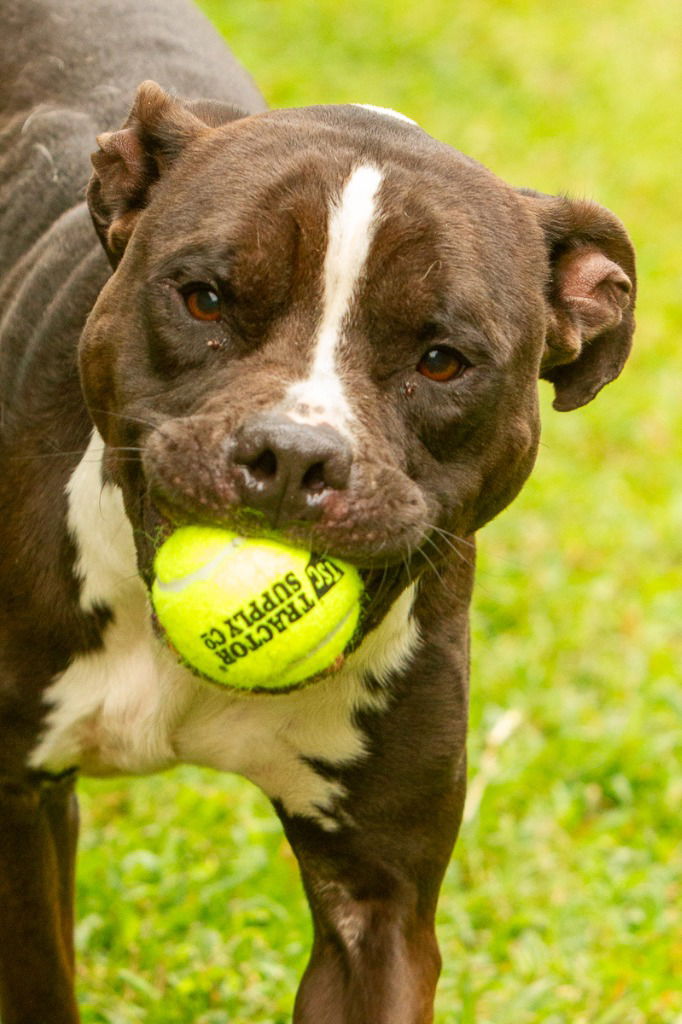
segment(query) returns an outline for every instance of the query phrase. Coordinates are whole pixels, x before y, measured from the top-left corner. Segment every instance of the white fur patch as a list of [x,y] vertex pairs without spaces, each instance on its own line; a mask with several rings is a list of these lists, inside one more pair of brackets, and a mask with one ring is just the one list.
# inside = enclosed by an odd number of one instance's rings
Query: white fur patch
[[260,786],[271,799],[280,799],[287,811],[315,817],[325,828],[336,828],[335,807],[341,787],[316,773],[304,759],[319,759],[341,767],[364,755],[364,737],[354,724],[354,712],[363,708],[382,708],[387,697],[380,691],[370,692],[363,683],[370,673],[381,682],[408,663],[419,641],[413,614],[414,587],[402,593],[378,628],[369,634],[336,675],[301,691],[278,695],[237,694],[202,682],[181,666],[153,633],[146,590],[137,572],[132,531],[118,488],[100,483],[103,442],[95,430],[89,448],[68,484],[69,526],[78,550],[77,568],[82,580],[81,604],[86,611],[96,603],[109,605],[115,618],[106,628],[102,649],[76,658],[46,694],[52,705],[45,732],[30,759],[32,767],[56,772],[77,765],[85,774],[145,774],[180,763],[194,763],[241,774]]
[[[130,580],[132,572],[137,578],[135,547],[131,528],[123,509],[121,489],[102,481],[102,462],[105,446],[98,432],[94,430],[87,450],[73,473],[67,486],[68,509],[67,524],[72,537],[77,540],[77,554],[76,571],[82,580],[81,607],[88,612],[98,603],[111,602],[113,581],[118,579],[120,587]],[[95,504],[96,514],[92,511]]]
[[379,216],[377,197],[383,178],[382,172],[370,165],[362,165],[354,170],[344,185],[340,197],[330,205],[327,248],[324,264],[324,303],[321,323],[316,340],[312,366],[307,378],[292,385],[285,398],[284,405],[288,415],[300,422],[316,424],[326,423],[347,434],[353,414],[343,387],[338,365],[338,350],[343,337],[343,328],[353,296],[362,277]]
[[380,106],[376,106],[371,104],[354,104],[352,105],[381,115],[395,118],[407,123],[419,127],[418,123],[411,118],[393,109]]

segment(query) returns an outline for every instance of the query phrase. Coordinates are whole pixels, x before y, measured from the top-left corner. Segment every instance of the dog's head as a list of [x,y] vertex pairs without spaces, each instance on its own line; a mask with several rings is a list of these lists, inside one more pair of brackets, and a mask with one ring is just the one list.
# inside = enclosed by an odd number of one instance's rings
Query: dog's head
[[516,495],[531,469],[539,440],[537,377],[553,381],[559,410],[582,406],[619,372],[628,354],[633,326],[634,262],[626,232],[613,214],[594,204],[512,189],[477,163],[433,139],[408,120],[353,106],[276,111],[250,116],[210,103],[184,104],[146,82],[123,130],[100,137],[88,196],[93,219],[115,270],[89,318],[82,342],[81,369],[87,405],[107,445],[107,471],[121,487],[137,536],[141,570],[148,575],[159,523],[198,522],[220,523],[253,535],[275,529],[289,539],[370,568],[405,566],[413,573],[488,521]]

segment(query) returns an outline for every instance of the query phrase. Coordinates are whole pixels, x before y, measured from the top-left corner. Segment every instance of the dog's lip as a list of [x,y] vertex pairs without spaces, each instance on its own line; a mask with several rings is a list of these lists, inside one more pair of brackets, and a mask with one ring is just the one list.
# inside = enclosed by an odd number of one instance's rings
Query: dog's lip
[[[315,556],[325,557],[345,562],[354,566],[365,582],[375,573],[382,573],[405,563],[406,557],[404,551],[373,553],[354,541],[353,551],[344,550],[323,538],[310,537],[311,524],[306,522],[296,523],[279,530],[268,527],[263,516],[254,510],[243,508],[232,510],[230,515],[220,519],[214,517],[189,516],[183,511],[163,507],[157,502],[150,503],[151,518],[155,525],[153,535],[147,534],[149,546],[149,562],[153,562],[160,547],[178,529],[188,526],[208,526],[231,531],[249,539],[263,539],[274,540],[285,545],[308,551]],[[414,551],[420,545],[412,545]]]
[[[257,531],[241,532],[241,536],[256,540],[261,539],[273,540],[291,547],[302,548],[310,553],[313,558],[322,557],[353,564],[358,571],[364,586],[368,584],[374,574],[385,572],[388,566],[379,567],[356,564],[346,557],[337,554],[325,548],[324,550],[306,547],[299,542],[292,542],[284,533],[273,531]],[[175,523],[166,517],[159,517],[163,520],[159,523],[152,552],[152,562],[154,561],[158,552],[165,542],[175,531],[183,526],[194,525],[216,525],[211,523]]]

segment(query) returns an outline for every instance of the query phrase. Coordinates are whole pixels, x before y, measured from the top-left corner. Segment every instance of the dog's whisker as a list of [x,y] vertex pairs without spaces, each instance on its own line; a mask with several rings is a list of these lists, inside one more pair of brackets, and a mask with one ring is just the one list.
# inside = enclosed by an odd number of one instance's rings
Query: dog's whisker
[[99,413],[115,419],[128,420],[132,422],[139,422],[148,425],[153,425],[149,420],[130,414],[118,412],[114,410],[90,406],[88,410],[92,413]]
[[163,422],[156,422],[152,419],[147,418],[127,413],[120,413],[110,409],[99,409],[95,407],[90,407],[92,412],[98,412],[110,417],[117,419],[141,424],[162,432]]
[[76,450],[68,450],[39,453],[24,455],[9,455],[7,460],[20,462],[27,461],[34,461],[64,458],[70,458],[74,456],[83,456],[88,449],[80,449]]
[[475,543],[455,533],[435,524],[429,524],[428,528],[453,541],[461,544],[471,549],[475,550]]
[[409,584],[411,587],[413,583],[411,569],[411,563],[413,552],[412,545],[408,542],[408,548],[407,555],[403,559],[408,578]]
[[380,582],[367,607],[366,611],[378,605],[385,591],[387,580],[389,573],[389,566],[384,566]]
[[[419,549],[421,554],[432,568],[436,576],[440,582],[443,582],[443,576],[437,565],[428,554],[423,546]],[[439,554],[441,553],[432,538],[428,537],[426,538]]]
[[[22,455],[20,454],[8,456],[10,461],[31,461],[64,458],[71,458],[75,456],[84,456],[88,451],[87,446],[86,448],[67,450],[62,450]],[[111,446],[110,450],[120,453],[142,453],[144,449],[138,446]],[[87,460],[89,462],[95,462],[100,461],[102,455],[106,449],[106,447],[91,452],[92,458]]]
[[[475,546],[454,534],[449,533],[434,525],[427,527],[442,536],[443,540],[457,557],[460,561],[474,569],[474,563],[457,547],[455,542],[462,542],[468,547],[475,550]],[[434,542],[432,538],[429,538],[433,544]]]
[[[438,546],[429,533],[424,538],[424,543],[429,544],[436,550],[442,558],[443,554]],[[448,547],[460,558],[462,557],[461,553],[449,539],[443,537],[443,540]],[[430,525],[429,529],[432,530],[434,527]]]

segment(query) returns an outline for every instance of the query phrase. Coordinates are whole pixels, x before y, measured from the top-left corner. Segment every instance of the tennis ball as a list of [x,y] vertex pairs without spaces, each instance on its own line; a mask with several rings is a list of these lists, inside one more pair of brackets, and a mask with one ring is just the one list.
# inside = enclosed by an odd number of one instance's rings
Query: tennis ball
[[359,619],[362,582],[356,569],[346,563],[268,539],[245,538],[227,530],[205,526],[179,527],[158,550],[154,565],[155,576],[151,594],[156,616],[174,650],[189,667],[215,683],[250,691],[290,690],[330,668],[341,656],[354,635]]

